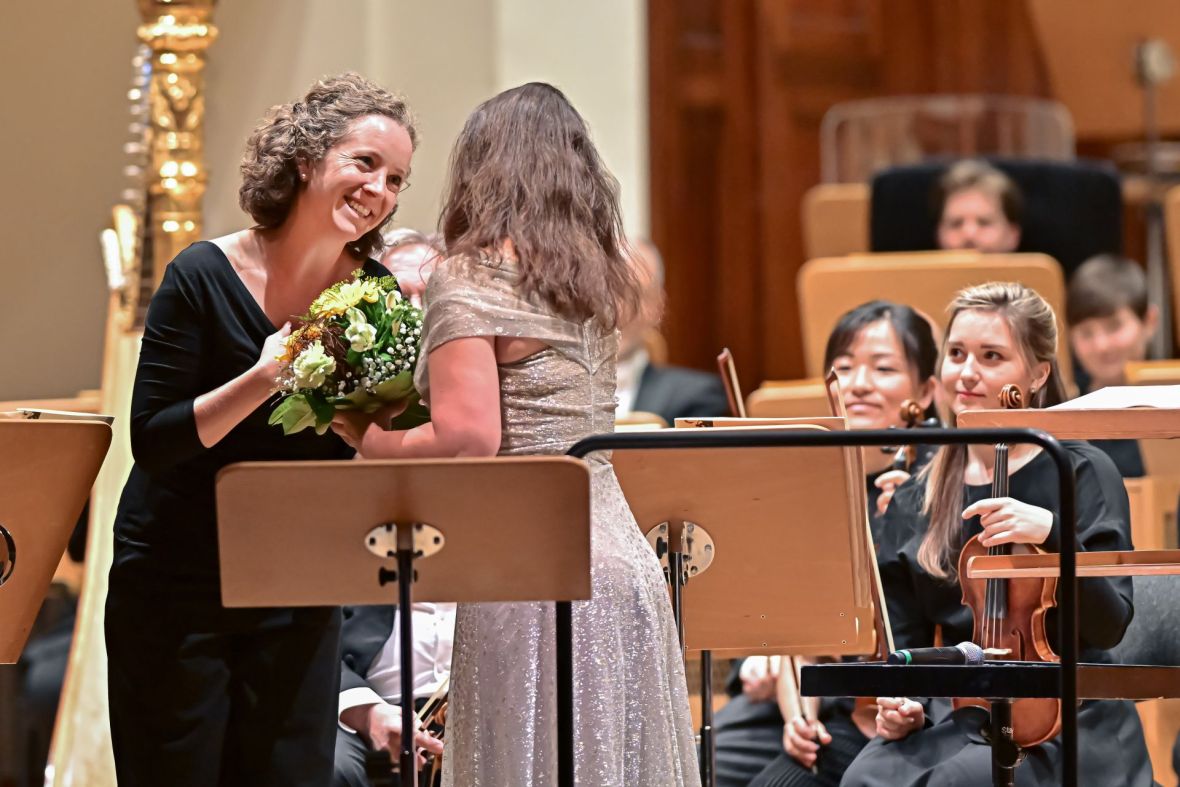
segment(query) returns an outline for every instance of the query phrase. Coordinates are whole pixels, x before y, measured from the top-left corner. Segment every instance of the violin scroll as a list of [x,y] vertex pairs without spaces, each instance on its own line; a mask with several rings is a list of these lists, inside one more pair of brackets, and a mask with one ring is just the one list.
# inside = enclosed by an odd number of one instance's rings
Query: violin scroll
[[1024,394],[1019,385],[1011,384],[1004,385],[999,394],[999,398],[1000,404],[1003,409],[1023,409],[1025,406],[1025,399]]
[[912,399],[907,398],[900,404],[900,418],[905,424],[907,428],[912,428],[918,425],[922,418],[924,410],[920,403]]

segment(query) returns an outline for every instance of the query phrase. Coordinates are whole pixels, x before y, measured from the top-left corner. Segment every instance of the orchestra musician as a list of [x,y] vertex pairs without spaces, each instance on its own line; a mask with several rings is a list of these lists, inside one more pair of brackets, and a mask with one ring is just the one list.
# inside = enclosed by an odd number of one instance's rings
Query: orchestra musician
[[[852,699],[823,700],[814,721],[795,715],[785,724],[789,711],[774,702],[781,661],[758,655],[745,660],[739,669],[743,691],[717,713],[718,787],[789,785],[837,785],[845,769],[874,732],[872,716],[855,715]],[[918,416],[932,416],[936,380],[934,376],[938,350],[929,320],[908,306],[878,299],[861,305],[840,316],[826,343],[824,365],[837,373],[850,429],[905,428],[915,403]],[[873,448],[863,450],[870,523],[876,541],[893,491],[928,461],[932,452],[921,448],[907,467],[895,466],[896,453]]]
[[[1038,446],[1012,445],[1008,497],[994,499],[990,493],[995,452],[992,446],[942,446],[925,470],[900,487],[886,513],[878,558],[896,648],[932,646],[935,626],[941,627],[946,644],[972,639],[973,612],[963,604],[957,566],[960,550],[969,537],[982,533],[982,545],[1032,544],[1051,551],[1058,549],[1058,488],[1054,463]],[[1036,292],[1016,283],[991,283],[962,290],[951,304],[951,316],[940,359],[939,380],[951,419],[968,409],[1000,407],[1000,391],[1015,384],[1036,408],[1061,402],[1063,391],[1056,364],[1057,332],[1054,311]],[[864,787],[930,784],[991,785],[991,751],[981,733],[987,717],[982,708],[960,708],[935,725],[928,722],[924,705],[912,698],[878,697],[877,737],[863,749],[846,772],[842,785]],[[1083,785],[1152,785],[1152,776],[1139,719],[1131,702],[1083,702],[1079,714],[1080,763]],[[1065,442],[1077,478],[1078,550],[1130,550],[1129,503],[1118,471],[1105,453],[1083,441]],[[1088,578],[1078,582],[1080,659],[1087,662],[1111,662],[1108,650],[1120,641],[1133,614],[1130,577]],[[1017,785],[1060,784],[1060,737],[1025,749],[1025,760],[1016,770]],[[1056,643],[1054,609],[1048,611],[1049,642]]]

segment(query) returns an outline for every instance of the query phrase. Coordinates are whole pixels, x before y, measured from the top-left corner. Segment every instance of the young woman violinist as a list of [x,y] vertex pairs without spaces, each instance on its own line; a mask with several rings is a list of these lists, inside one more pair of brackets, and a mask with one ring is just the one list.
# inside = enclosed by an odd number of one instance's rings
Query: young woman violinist
[[[1053,552],[1058,548],[1058,489],[1054,463],[1035,445],[1010,446],[1008,497],[992,498],[993,446],[942,447],[927,468],[898,490],[885,516],[878,557],[896,648],[932,646],[934,628],[940,624],[946,644],[972,639],[973,613],[963,602],[956,566],[963,543],[978,533],[983,545],[1032,544]],[[967,409],[1000,408],[999,392],[1010,383],[1018,386],[1032,406],[1041,407],[1062,401],[1062,389],[1056,366],[1057,324],[1051,307],[1032,290],[1015,283],[992,283],[962,290],[953,302],[939,369],[941,392],[951,419]],[[960,708],[935,725],[928,722],[924,705],[912,698],[878,697],[877,738],[864,748],[847,771],[841,784],[856,787],[932,784],[991,785],[991,750],[980,733],[987,714],[979,708]],[[1082,784],[1152,785],[1151,769],[1138,716],[1130,702],[1086,702],[1079,713]],[[1117,469],[1104,453],[1084,442],[1066,442],[1077,481],[1077,527],[1079,550],[1119,550],[1131,548],[1127,497]],[[1110,662],[1108,651],[1120,641],[1133,613],[1130,578],[1093,578],[1079,582],[1081,660],[1089,662]],[[1015,774],[1019,785],[1060,784],[1060,737],[1030,748]],[[1055,610],[1049,610],[1049,642],[1056,643]]]

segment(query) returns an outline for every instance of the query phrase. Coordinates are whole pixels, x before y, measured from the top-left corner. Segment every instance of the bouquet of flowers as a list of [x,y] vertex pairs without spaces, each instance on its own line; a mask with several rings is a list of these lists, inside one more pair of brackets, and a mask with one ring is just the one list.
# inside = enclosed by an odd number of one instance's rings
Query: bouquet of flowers
[[313,426],[318,434],[326,433],[337,410],[358,410],[369,413],[396,402],[407,401],[407,408],[393,421],[394,428],[407,428],[430,420],[427,411],[419,400],[412,381],[419,350],[423,312],[400,294],[394,277],[364,277],[362,270],[355,271],[352,279],[334,284],[318,296],[296,330],[287,337],[277,386],[282,396],[267,423],[281,426],[285,436]]

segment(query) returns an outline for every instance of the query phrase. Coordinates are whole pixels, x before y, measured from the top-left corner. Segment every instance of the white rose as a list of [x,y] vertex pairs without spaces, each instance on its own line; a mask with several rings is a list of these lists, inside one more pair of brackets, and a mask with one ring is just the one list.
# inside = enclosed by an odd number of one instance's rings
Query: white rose
[[295,360],[292,365],[292,370],[296,384],[300,388],[314,389],[322,386],[328,375],[335,371],[336,365],[335,359],[325,353],[321,342],[316,341],[302,352]]
[[375,327],[369,324],[360,310],[355,308],[350,308],[347,313],[350,323],[345,332],[345,338],[349,341],[352,350],[358,352],[365,352],[374,346],[377,334]]

